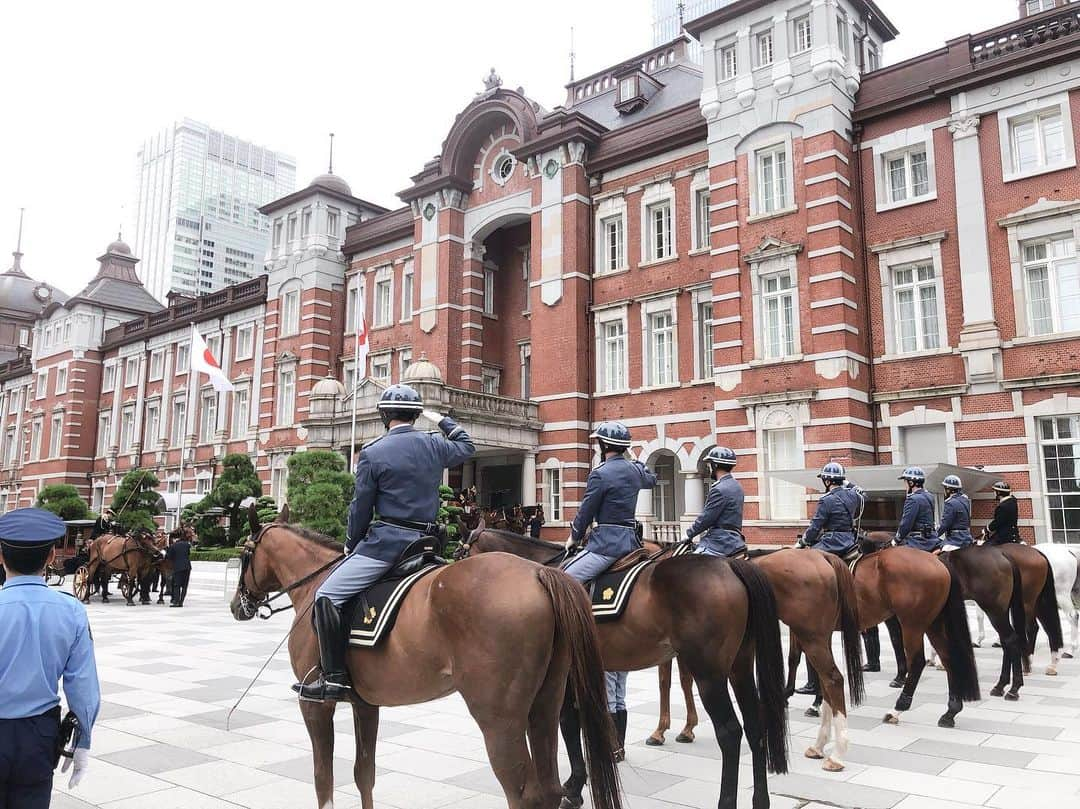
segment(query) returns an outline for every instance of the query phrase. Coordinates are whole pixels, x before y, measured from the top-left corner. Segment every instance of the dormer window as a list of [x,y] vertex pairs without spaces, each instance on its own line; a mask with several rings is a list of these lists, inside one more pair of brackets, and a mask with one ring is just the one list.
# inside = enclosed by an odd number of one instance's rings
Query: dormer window
[[617,90],[615,104],[616,109],[622,114],[632,113],[647,104],[647,95],[651,95],[655,82],[639,71],[635,71],[617,79]]
[[638,81],[636,76],[628,76],[620,80],[619,85],[619,102],[621,103],[630,101],[638,95]]

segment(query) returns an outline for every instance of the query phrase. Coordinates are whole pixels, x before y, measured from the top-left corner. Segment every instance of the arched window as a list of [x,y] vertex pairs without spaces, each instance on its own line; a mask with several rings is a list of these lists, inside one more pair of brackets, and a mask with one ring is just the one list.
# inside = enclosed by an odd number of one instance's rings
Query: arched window
[[681,499],[680,494],[677,489],[676,472],[676,459],[672,454],[665,452],[657,456],[652,466],[657,479],[656,485],[653,489],[653,515],[655,520],[662,522],[673,522],[678,519],[680,512],[679,503]]

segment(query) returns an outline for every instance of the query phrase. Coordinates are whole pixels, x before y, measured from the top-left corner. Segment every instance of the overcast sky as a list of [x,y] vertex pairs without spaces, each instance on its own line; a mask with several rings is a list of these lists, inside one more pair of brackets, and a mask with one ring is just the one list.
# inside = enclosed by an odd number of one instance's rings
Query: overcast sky
[[[21,207],[26,207],[22,264],[28,273],[74,294],[96,273],[96,260],[122,223],[126,237],[132,232],[136,150],[145,137],[186,116],[297,158],[299,187],[327,168],[327,132],[335,132],[335,171],[349,182],[355,195],[393,208],[401,203],[395,196],[437,151],[454,117],[482,87],[482,79],[493,65],[509,88],[520,86],[548,109],[563,102],[569,72],[570,26],[574,26],[579,77],[607,67],[651,46],[651,0],[542,0],[536,4],[495,0],[363,0],[359,2],[251,0],[175,0],[171,2],[68,1],[7,3],[3,12],[5,32],[0,61],[0,270],[9,268]],[[902,33],[886,50],[886,62],[898,61],[939,46],[948,38],[998,25],[1016,17],[1016,0],[982,0],[951,4],[939,0],[877,0]]]

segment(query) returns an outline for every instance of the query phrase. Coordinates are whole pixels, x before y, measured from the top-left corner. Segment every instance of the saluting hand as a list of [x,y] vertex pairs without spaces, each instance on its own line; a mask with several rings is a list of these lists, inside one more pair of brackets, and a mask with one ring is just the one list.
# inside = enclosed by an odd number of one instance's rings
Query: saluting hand
[[436,411],[428,409],[424,409],[421,414],[425,418],[438,426],[444,417]]
[[77,748],[74,752],[72,758],[66,758],[61,769],[61,773],[66,773],[70,767],[72,773],[69,780],[68,789],[74,789],[80,783],[88,767],[89,758],[87,749],[83,748]]

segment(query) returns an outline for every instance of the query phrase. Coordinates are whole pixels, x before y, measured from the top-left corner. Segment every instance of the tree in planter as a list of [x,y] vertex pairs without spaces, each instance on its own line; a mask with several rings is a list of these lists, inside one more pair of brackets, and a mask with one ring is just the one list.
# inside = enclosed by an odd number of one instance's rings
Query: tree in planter
[[224,510],[229,519],[227,532],[228,544],[236,547],[249,533],[247,508],[241,508],[241,503],[248,498],[261,496],[262,485],[249,456],[243,453],[234,453],[225,456],[222,462],[223,471],[216,479],[211,491],[203,501],[209,501],[210,506],[215,506]]
[[461,520],[461,516],[464,512],[462,508],[456,505],[457,501],[453,489],[442,484],[439,488],[439,497],[440,503],[436,521],[444,530],[447,541],[443,553],[445,558],[451,559],[461,542],[463,527]]
[[73,485],[65,484],[53,484],[45,487],[39,492],[36,503],[37,507],[51,512],[64,520],[77,520],[90,518],[91,513],[87,505]]
[[153,518],[161,513],[159,506],[160,497],[157,491],[161,481],[149,470],[134,470],[124,475],[110,505],[116,516],[115,522],[119,529],[125,532],[130,532],[138,528],[153,532],[157,527]]
[[354,486],[354,479],[346,470],[345,459],[339,453],[323,450],[311,450],[293,454],[288,460],[288,479],[287,498],[291,519],[309,528],[344,542],[346,530],[347,513]]

